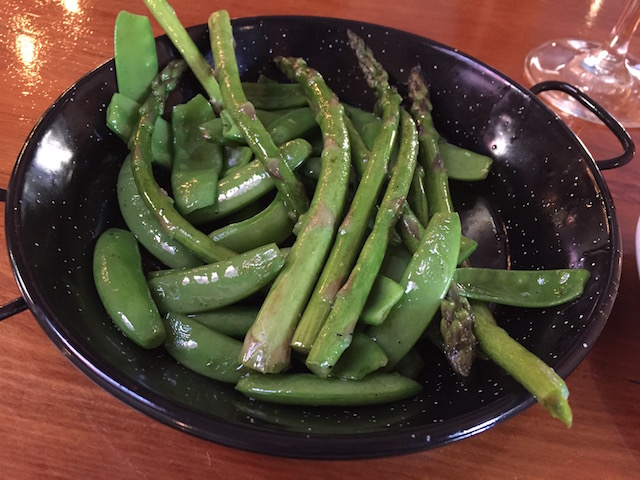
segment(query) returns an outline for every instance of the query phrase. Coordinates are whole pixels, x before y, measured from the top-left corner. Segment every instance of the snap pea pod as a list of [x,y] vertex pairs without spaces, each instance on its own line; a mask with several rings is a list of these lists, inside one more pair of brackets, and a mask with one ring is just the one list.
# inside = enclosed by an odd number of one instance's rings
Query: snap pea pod
[[163,270],[151,273],[148,280],[149,289],[159,309],[164,312],[195,313],[211,310],[233,304],[250,296],[269,284],[273,280],[284,265],[284,258],[275,244],[269,244],[225,260],[188,269]]
[[215,118],[202,124],[200,127],[201,133],[204,139],[211,142],[222,145],[246,145],[246,142],[240,132],[233,132],[226,128],[222,117],[224,110],[220,112],[221,116]]
[[[195,224],[201,224],[224,217],[253,203],[267,193],[275,188],[274,180],[265,169],[262,163],[258,160],[254,160],[245,166],[240,168],[220,179],[217,189],[218,193],[217,201],[213,206],[193,211],[185,216],[188,221]],[[308,158],[312,150],[311,145],[306,140],[296,139],[282,145],[280,149],[285,160],[291,169],[295,170]]]
[[554,418],[558,418],[569,428],[572,424],[572,412],[568,401],[569,391],[564,381],[552,368],[509,336],[507,332],[498,326],[489,308],[481,302],[471,302],[475,320],[474,332],[479,342],[480,347],[484,354],[511,375],[533,395],[537,400]]
[[460,221],[457,212],[437,213],[431,219],[421,240],[420,247],[416,251],[401,281],[405,294],[392,310],[381,325],[368,327],[366,331],[383,349],[389,358],[387,369],[393,369],[398,361],[412,348],[429,325],[448,289],[453,277],[458,258],[460,238]]
[[195,44],[178,18],[174,10],[166,0],[144,0],[145,4],[189,66],[207,94],[209,100],[217,112],[222,108],[222,99],[220,91],[220,87],[214,75],[213,69],[207,62]]
[[276,187],[282,195],[292,220],[296,221],[309,207],[308,199],[303,185],[288,166],[280,151],[273,141],[266,129],[256,116],[254,107],[247,99],[242,88],[236,59],[232,29],[228,12],[224,10],[219,10],[211,14],[208,21],[212,52],[216,68],[216,73],[220,83],[220,89],[224,107],[242,132],[248,144],[274,181]]
[[201,124],[215,118],[215,114],[210,104],[203,95],[199,94],[183,104],[177,105],[173,108],[171,121],[174,143],[174,154],[170,180],[176,209],[182,215],[195,210],[213,205],[217,199],[217,187],[223,163],[221,146],[215,143],[207,142],[202,136],[200,129]]
[[[382,125],[381,134],[377,137],[367,165],[361,178],[347,213],[339,228],[339,233],[317,283],[292,338],[291,345],[297,351],[308,353],[319,335],[334,303],[339,290],[347,280],[365,240],[370,220],[373,215],[383,184],[388,175],[388,166],[392,151],[396,141],[400,119],[400,108],[401,98],[389,84],[387,73],[377,61],[361,39],[351,32],[349,40],[362,69],[367,72],[366,76],[370,87],[374,89],[378,98],[377,107],[382,113]],[[404,164],[413,173],[414,165]],[[375,279],[375,272],[370,280]]]
[[378,274],[373,284],[367,300],[361,313],[359,321],[367,325],[378,325],[382,323],[390,311],[402,297],[404,293],[402,286],[398,283],[383,275]]
[[315,285],[334,238],[339,217],[342,212],[348,187],[350,160],[348,135],[344,121],[344,110],[336,96],[328,87],[319,73],[306,65],[303,59],[277,57],[275,61],[279,68],[290,78],[300,83],[305,90],[311,107],[316,114],[324,140],[321,180],[317,183],[309,210],[304,217],[282,273],[278,276],[267,297],[254,324],[245,338],[243,349],[243,365],[262,372],[278,373],[289,365],[291,352],[290,341],[301,314]]
[[[279,146],[293,139],[303,137],[318,126],[315,120],[315,115],[311,109],[307,107],[302,107],[289,110],[272,119],[266,128],[268,133],[276,146]],[[220,117],[211,121],[206,122],[201,125],[202,134],[207,139],[214,142],[222,144],[241,144],[246,145],[247,143],[242,132],[226,110],[223,110]]]
[[279,194],[266,208],[257,214],[243,221],[228,224],[208,234],[215,242],[233,249],[239,253],[247,251],[268,243],[274,243],[278,244],[284,241],[292,234],[294,225]]
[[[407,196],[413,176],[418,152],[418,146],[416,126],[411,117],[405,110],[401,108],[401,140],[400,151],[383,198],[380,203],[372,231],[365,242],[354,266],[347,280],[337,293],[331,310],[311,347],[305,363],[310,370],[322,377],[328,376],[342,354],[350,344],[355,327],[359,319],[377,275],[383,262],[389,239],[389,232],[393,230]],[[368,169],[374,164],[370,163]]]
[[254,373],[241,378],[236,385],[236,389],[248,397],[263,401],[294,405],[325,406],[348,406],[382,404],[400,400],[417,394],[422,388],[420,384],[413,380],[394,373],[373,372],[357,382],[338,378],[330,378],[324,379],[312,374],[280,374],[266,375]]
[[131,13],[123,10],[116,17],[114,32],[114,55],[118,92],[135,102],[141,103],[147,98],[152,81],[158,73],[158,64],[155,40],[148,17]]
[[290,140],[300,137],[305,137],[312,130],[318,128],[314,113],[309,107],[304,107],[293,110],[279,117],[272,122],[267,129],[271,137],[276,145],[281,145]]
[[127,143],[134,131],[139,118],[139,111],[141,104],[118,92],[115,92],[112,97],[107,109],[106,121],[107,127],[119,137],[123,142]]
[[306,95],[300,85],[295,83],[263,82],[245,82],[240,83],[244,92],[248,100],[253,104],[256,109],[261,109],[269,111],[291,108],[307,107],[308,104]]
[[460,147],[440,139],[439,144],[439,150],[444,167],[450,179],[465,181],[479,181],[485,179],[490,171],[493,160],[489,157]]
[[454,281],[457,285],[462,296],[472,299],[512,306],[539,308],[554,306],[571,301],[582,295],[586,284],[590,277],[589,271],[584,269],[518,270],[479,268],[458,268],[454,275]]
[[128,155],[120,169],[117,182],[117,195],[120,211],[129,229],[145,249],[149,251],[152,255],[170,268],[186,268],[193,267],[203,264],[202,260],[195,255],[186,247],[172,238],[168,235],[156,216],[148,207],[138,192],[131,166],[131,159]]
[[225,335],[233,337],[243,337],[246,333],[255,319],[260,307],[238,304],[216,309],[211,311],[189,314],[189,317],[207,327]]
[[234,146],[230,145],[223,147],[223,169],[221,173],[222,176],[233,175],[248,164],[253,158],[253,153],[249,147],[245,146]]
[[198,373],[218,381],[235,384],[240,379],[241,369],[238,359],[242,343],[238,340],[209,328],[189,316],[172,312],[168,312],[165,317],[167,336],[164,345],[167,351],[177,362]]
[[331,376],[347,380],[361,380],[373,372],[386,366],[388,360],[383,350],[367,335],[361,332],[355,332],[351,343],[340,358],[331,372]]
[[131,161],[133,174],[139,193],[149,208],[157,217],[167,234],[187,247],[196,255],[205,261],[213,261],[234,256],[235,252],[216,244],[205,234],[194,227],[177,212],[171,199],[157,183],[154,177],[151,165],[151,140],[154,124],[158,116],[162,113],[166,97],[176,86],[186,67],[185,61],[177,60],[169,63],[152,82],[152,92],[141,108],[141,115],[135,132],[131,140]]
[[157,308],[151,297],[142,268],[142,262],[137,241],[133,234],[127,230],[111,228],[103,232],[96,242],[93,259],[93,276],[99,296],[109,316],[117,327],[130,339],[143,348],[154,348],[162,344],[166,336],[166,332]]
[[[113,96],[107,108],[106,123],[108,128],[118,136],[123,142],[128,144],[131,137],[136,128],[140,116],[139,112],[141,105],[125,96],[116,92]],[[151,142],[152,158],[153,163],[161,166],[166,169],[170,169],[172,164],[172,137],[170,131],[170,124],[160,116],[155,121]]]

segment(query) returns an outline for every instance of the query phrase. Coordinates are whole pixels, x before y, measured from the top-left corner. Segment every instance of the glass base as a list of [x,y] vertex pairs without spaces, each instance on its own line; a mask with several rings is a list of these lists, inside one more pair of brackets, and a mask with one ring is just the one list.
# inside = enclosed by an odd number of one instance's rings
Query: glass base
[[[603,45],[593,42],[571,39],[546,42],[530,52],[525,61],[525,74],[532,85],[547,80],[564,81],[580,89],[603,107],[626,128],[640,127],[640,64],[631,57],[617,58],[605,49]],[[545,92],[545,98],[550,104],[565,113],[596,123],[601,123],[594,115],[572,98],[557,92]]]

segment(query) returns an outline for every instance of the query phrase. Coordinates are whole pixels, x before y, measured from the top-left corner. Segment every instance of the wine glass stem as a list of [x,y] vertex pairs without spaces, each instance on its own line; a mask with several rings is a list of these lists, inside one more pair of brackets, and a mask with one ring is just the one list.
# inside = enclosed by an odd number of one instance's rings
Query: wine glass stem
[[630,0],[626,4],[622,13],[611,31],[609,40],[608,49],[609,53],[619,58],[624,58],[627,54],[631,39],[640,22],[640,0]]

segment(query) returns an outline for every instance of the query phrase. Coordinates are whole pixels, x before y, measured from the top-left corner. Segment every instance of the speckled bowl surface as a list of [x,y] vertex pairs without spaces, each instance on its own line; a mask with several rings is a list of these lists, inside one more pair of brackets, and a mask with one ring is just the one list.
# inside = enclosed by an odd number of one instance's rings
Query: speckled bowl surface
[[[112,60],[81,79],[55,102],[32,132],[16,164],[8,192],[6,227],[11,259],[23,296],[44,330],[67,357],[97,383],[132,407],[180,430],[230,446],[268,454],[313,458],[359,458],[399,454],[440,446],[480,432],[534,404],[534,399],[503,371],[486,361],[477,362],[469,378],[462,380],[451,371],[441,353],[428,343],[419,345],[429,365],[420,376],[424,392],[403,402],[358,408],[297,408],[265,404],[247,399],[230,387],[202,377],[176,364],[163,350],[145,351],[126,340],[108,319],[94,288],[91,269],[92,250],[97,236],[110,225],[122,225],[115,194],[116,176],[127,149],[105,126],[106,107],[117,86]],[[374,25],[324,18],[268,17],[233,21],[242,78],[253,81],[261,73],[276,74],[270,58],[277,54],[301,56],[322,73],[329,84],[344,101],[370,109],[374,103],[345,40],[348,27],[363,37],[389,71],[391,80],[404,92],[409,69],[419,62],[431,86],[436,126],[447,140],[492,156],[496,164],[486,181],[466,184],[452,182],[451,188],[464,225],[464,233],[480,242],[481,247],[471,259],[475,265],[528,269],[535,268],[585,267],[592,273],[583,298],[563,306],[540,310],[497,308],[497,319],[515,338],[566,377],[578,364],[603,328],[617,292],[620,270],[620,238],[611,198],[594,160],[563,122],[529,92],[477,60],[427,39]],[[207,26],[196,26],[189,31],[210,60]],[[190,75],[172,101],[181,102],[200,90]],[[157,39],[162,64],[177,55],[167,39]]]

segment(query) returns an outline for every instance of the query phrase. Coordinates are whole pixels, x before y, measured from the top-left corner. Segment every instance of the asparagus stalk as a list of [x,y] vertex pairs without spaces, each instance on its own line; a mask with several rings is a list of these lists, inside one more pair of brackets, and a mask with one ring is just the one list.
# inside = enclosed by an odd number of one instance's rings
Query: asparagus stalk
[[411,111],[418,126],[420,149],[419,159],[425,171],[425,185],[430,215],[436,212],[453,212],[453,207],[450,194],[447,174],[439,152],[439,135],[434,126],[431,114],[432,106],[429,93],[428,86],[422,74],[420,67],[416,66],[411,70],[408,85],[408,93],[411,100]]
[[402,136],[399,154],[383,199],[378,210],[372,232],[366,240],[356,264],[347,281],[337,294],[333,307],[310,351],[305,364],[315,373],[322,377],[327,377],[340,357],[351,343],[354,330],[383,261],[387,248],[389,237],[401,212],[411,185],[417,159],[418,147],[416,127],[410,115],[401,109],[402,125]]
[[292,339],[292,348],[305,353],[309,352],[329,313],[337,293],[346,280],[356,260],[365,238],[370,218],[372,217],[382,186],[388,174],[388,164],[397,136],[401,98],[395,90],[389,85],[387,73],[374,57],[373,53],[358,36],[348,31],[350,43],[356,54],[369,86],[375,90],[378,96],[377,107],[382,113],[382,129],[376,139],[369,159],[347,214],[339,228],[339,233],[322,273]]
[[298,321],[317,280],[334,238],[339,216],[342,212],[347,191],[350,166],[349,141],[345,123],[343,107],[333,92],[329,89],[319,73],[311,68],[301,59],[279,57],[275,61],[285,74],[303,86],[318,120],[323,136],[324,146],[321,157],[322,171],[309,209],[301,223],[301,228],[288,256],[282,271],[276,279],[265,300],[254,323],[245,337],[242,353],[242,362],[246,367],[266,373],[278,373],[289,365],[291,352],[290,341]]
[[302,214],[308,209],[308,201],[303,185],[287,165],[280,151],[267,131],[257,116],[254,106],[248,101],[243,91],[236,59],[232,29],[228,12],[224,10],[220,10],[211,14],[209,18],[209,25],[211,44],[217,75],[219,80],[223,105],[242,132],[248,144],[274,180],[277,189],[282,193],[284,201],[292,220],[297,221]]
[[205,234],[194,227],[178,213],[173,205],[173,201],[157,183],[154,178],[151,163],[151,140],[156,119],[163,113],[165,101],[169,93],[174,90],[187,66],[183,60],[169,62],[152,83],[151,93],[140,109],[141,115],[136,130],[131,139],[131,162],[134,179],[141,197],[157,218],[170,237],[181,243],[206,262],[214,262],[232,257],[236,254],[229,249],[217,244]]
[[214,75],[212,67],[208,64],[183,26],[177,16],[174,10],[166,0],[143,0],[146,6],[166,33],[173,44],[178,50],[185,60],[203,87],[208,96],[211,103],[216,111],[220,111],[222,107],[222,99],[219,85]]
[[537,400],[554,418],[558,418],[569,428],[572,424],[572,413],[568,400],[569,392],[565,383],[554,370],[536,356],[510,337],[506,331],[498,326],[488,307],[483,302],[473,302],[472,307],[475,319],[474,331],[479,343],[480,348],[484,354],[505,370],[530,392]]
[[454,371],[464,377],[468,376],[476,353],[477,340],[473,331],[475,319],[472,309],[467,299],[460,296],[456,283],[452,282],[447,298],[442,301],[441,308],[442,315],[440,329],[444,342],[444,350],[447,358]]

